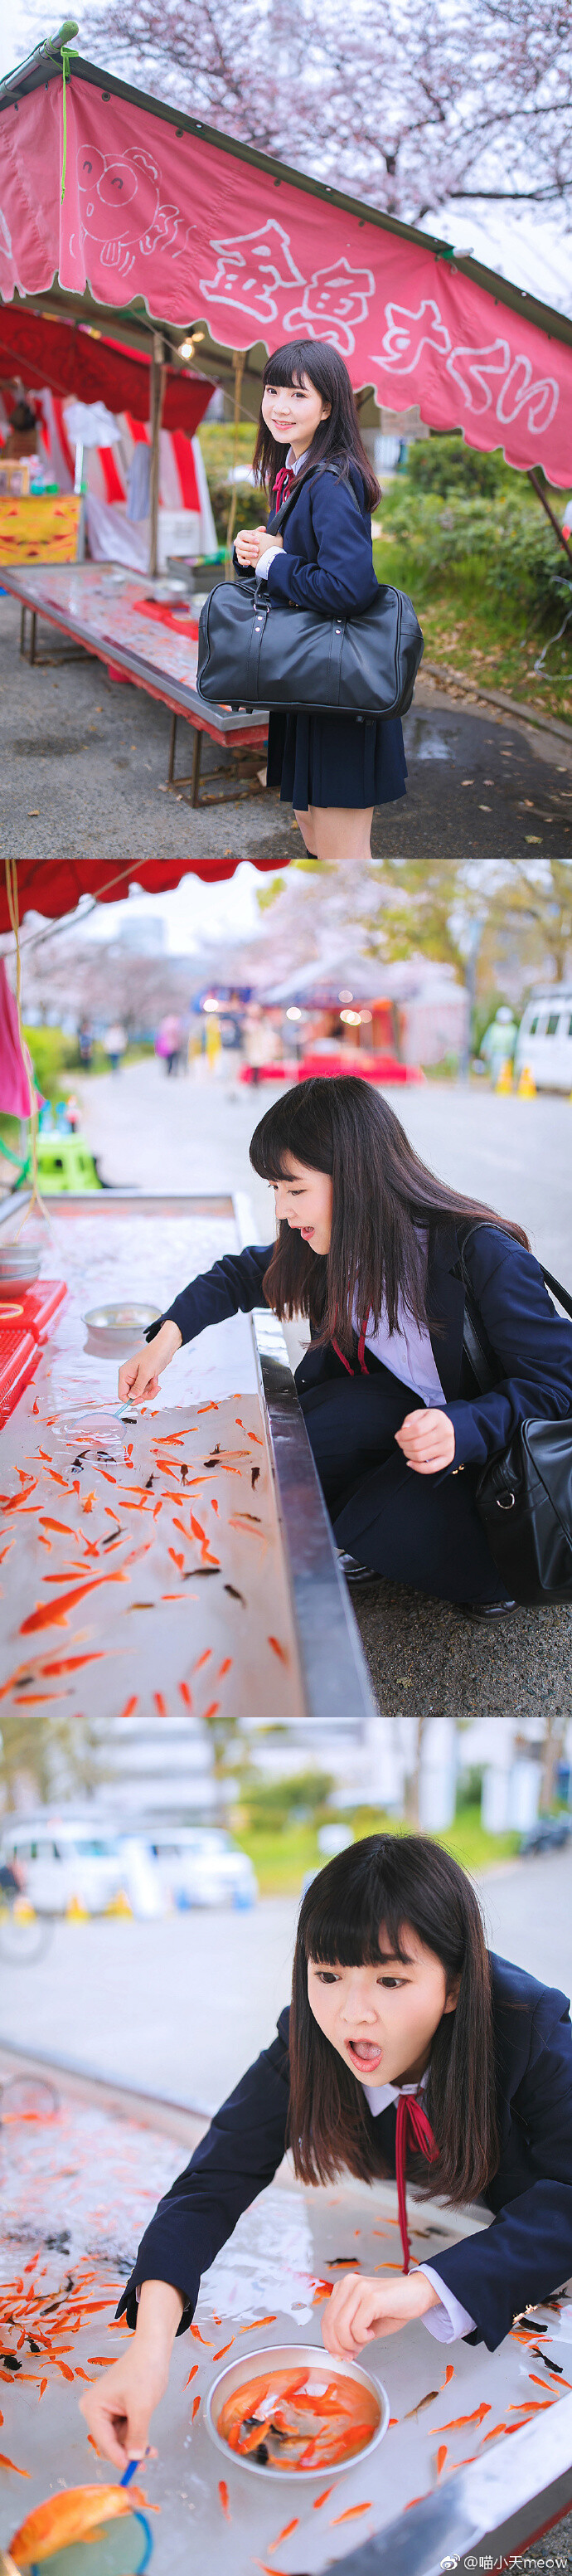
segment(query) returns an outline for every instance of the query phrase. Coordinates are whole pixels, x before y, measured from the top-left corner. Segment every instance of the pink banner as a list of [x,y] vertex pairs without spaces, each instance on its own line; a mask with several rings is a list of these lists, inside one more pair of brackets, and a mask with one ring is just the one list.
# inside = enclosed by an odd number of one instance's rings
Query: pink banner
[[67,89],[67,171],[64,204],[61,210],[62,88],[58,79],[5,108],[1,118],[3,174],[0,216],[0,292],[44,293],[56,275],[67,291],[81,293],[88,282],[95,300],[118,308],[141,296],[152,316],[179,324],[206,322],[216,341],[240,350],[262,341],[269,352],[288,337],[328,339],[342,352],[356,388],[373,385],[379,403],[397,410],[416,401],[428,426],[461,429],[471,446],[502,449],[509,464],[524,469],[540,463],[555,486],[572,484],[572,348],[526,320],[418,241],[380,229],[365,210],[361,217],[286,181],[164,121],[149,108],[124,101],[73,74]]

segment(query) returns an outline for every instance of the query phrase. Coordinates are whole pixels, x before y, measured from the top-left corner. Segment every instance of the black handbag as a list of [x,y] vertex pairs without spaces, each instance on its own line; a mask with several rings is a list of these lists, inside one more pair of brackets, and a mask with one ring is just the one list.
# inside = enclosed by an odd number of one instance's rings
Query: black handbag
[[[510,1596],[524,1606],[545,1605],[572,1600],[572,1414],[562,1419],[528,1418],[517,1427],[505,1451],[494,1457],[481,1472],[476,1489],[476,1504],[492,1556]],[[487,1392],[501,1381],[502,1373],[491,1350],[472,1297],[465,1266],[466,1236],[460,1256],[460,1271],[465,1289],[464,1349],[480,1392]],[[540,1265],[545,1284],[572,1319],[572,1299],[550,1272]]]
[[[242,575],[235,584],[220,582],[210,593],[200,614],[197,683],[198,694],[208,703],[246,709],[339,712],[359,718],[397,718],[409,709],[424,646],[421,630],[410,598],[388,584],[381,584],[370,609],[352,616],[332,615],[271,599],[268,585]],[[296,487],[277,515],[276,526],[280,531],[297,495]],[[349,489],[358,512],[359,504],[350,482]]]

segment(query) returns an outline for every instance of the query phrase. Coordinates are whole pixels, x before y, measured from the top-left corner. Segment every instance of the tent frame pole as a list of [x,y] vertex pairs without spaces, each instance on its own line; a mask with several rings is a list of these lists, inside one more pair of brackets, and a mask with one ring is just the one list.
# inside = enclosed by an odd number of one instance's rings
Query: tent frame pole
[[235,476],[238,459],[238,432],[241,415],[241,399],[245,357],[245,353],[233,349],[232,360],[234,375],[233,441],[233,478],[231,498],[226,531],[226,548],[225,579],[232,579],[232,547],[237,507],[238,495]]
[[559,543],[566,555],[569,562],[572,562],[572,549],[563,532],[548,500],[538,476],[536,469],[528,468],[527,478],[535,491],[548,518]]
[[155,578],[158,570],[158,520],[159,498],[160,434],[163,407],[165,374],[165,345],[161,334],[154,332],[150,377],[150,433],[151,445],[149,511],[149,557],[148,570],[150,578]]

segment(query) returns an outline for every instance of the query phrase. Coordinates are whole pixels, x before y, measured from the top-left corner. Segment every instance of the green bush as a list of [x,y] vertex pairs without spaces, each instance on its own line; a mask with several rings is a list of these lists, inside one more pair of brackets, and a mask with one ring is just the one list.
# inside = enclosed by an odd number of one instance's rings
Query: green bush
[[[236,491],[236,505],[234,523],[234,532],[241,528],[253,528],[266,522],[268,511],[266,495],[248,481],[233,487]],[[225,477],[209,480],[210,495],[217,535],[217,541],[220,546],[225,543],[233,486]]]
[[77,1037],[67,1035],[59,1028],[25,1026],[24,1033],[31,1057],[37,1086],[40,1092],[48,1099],[57,1098],[72,1088],[71,1073],[78,1070],[80,1062]]
[[400,577],[414,593],[417,605],[430,604],[440,587],[473,605],[486,601],[498,609],[529,614],[535,609],[548,617],[572,604],[571,580],[548,523],[532,506],[531,496],[514,490],[492,500],[480,494],[449,493],[449,497],[412,488],[409,477],[384,497],[383,532],[398,543]]
[[433,434],[428,440],[414,442],[409,451],[407,468],[409,480],[416,492],[423,493],[434,492],[444,495],[463,492],[469,496],[479,493],[483,495],[509,494],[515,483],[514,470],[507,466],[500,451],[488,453],[467,446],[460,432],[452,435]]
[[247,1831],[283,1833],[290,1825],[311,1820],[314,1824],[328,1804],[333,1785],[332,1776],[318,1769],[308,1769],[297,1774],[270,1781],[256,1776],[243,1779],[240,1792],[241,1807],[247,1819]]

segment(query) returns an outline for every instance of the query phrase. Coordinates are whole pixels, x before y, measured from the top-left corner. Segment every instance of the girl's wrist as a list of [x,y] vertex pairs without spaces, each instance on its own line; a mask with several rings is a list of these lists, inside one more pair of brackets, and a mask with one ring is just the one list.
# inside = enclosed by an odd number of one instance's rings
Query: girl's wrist
[[413,2292],[413,2313],[422,2315],[432,2306],[440,2304],[439,2294],[434,2284],[428,2280],[423,2271],[414,2271],[407,2276]]
[[155,1344],[150,1344],[151,1350],[159,1345],[160,1357],[158,1351],[159,1366],[167,1364],[182,1344],[182,1335],[174,1319],[168,1317],[155,1338]]
[[138,2307],[136,2334],[136,2345],[139,2352],[147,2344],[158,2363],[169,2358],[184,2311],[185,2302],[183,2296],[174,2285],[163,2281],[146,2280],[141,2286]]

